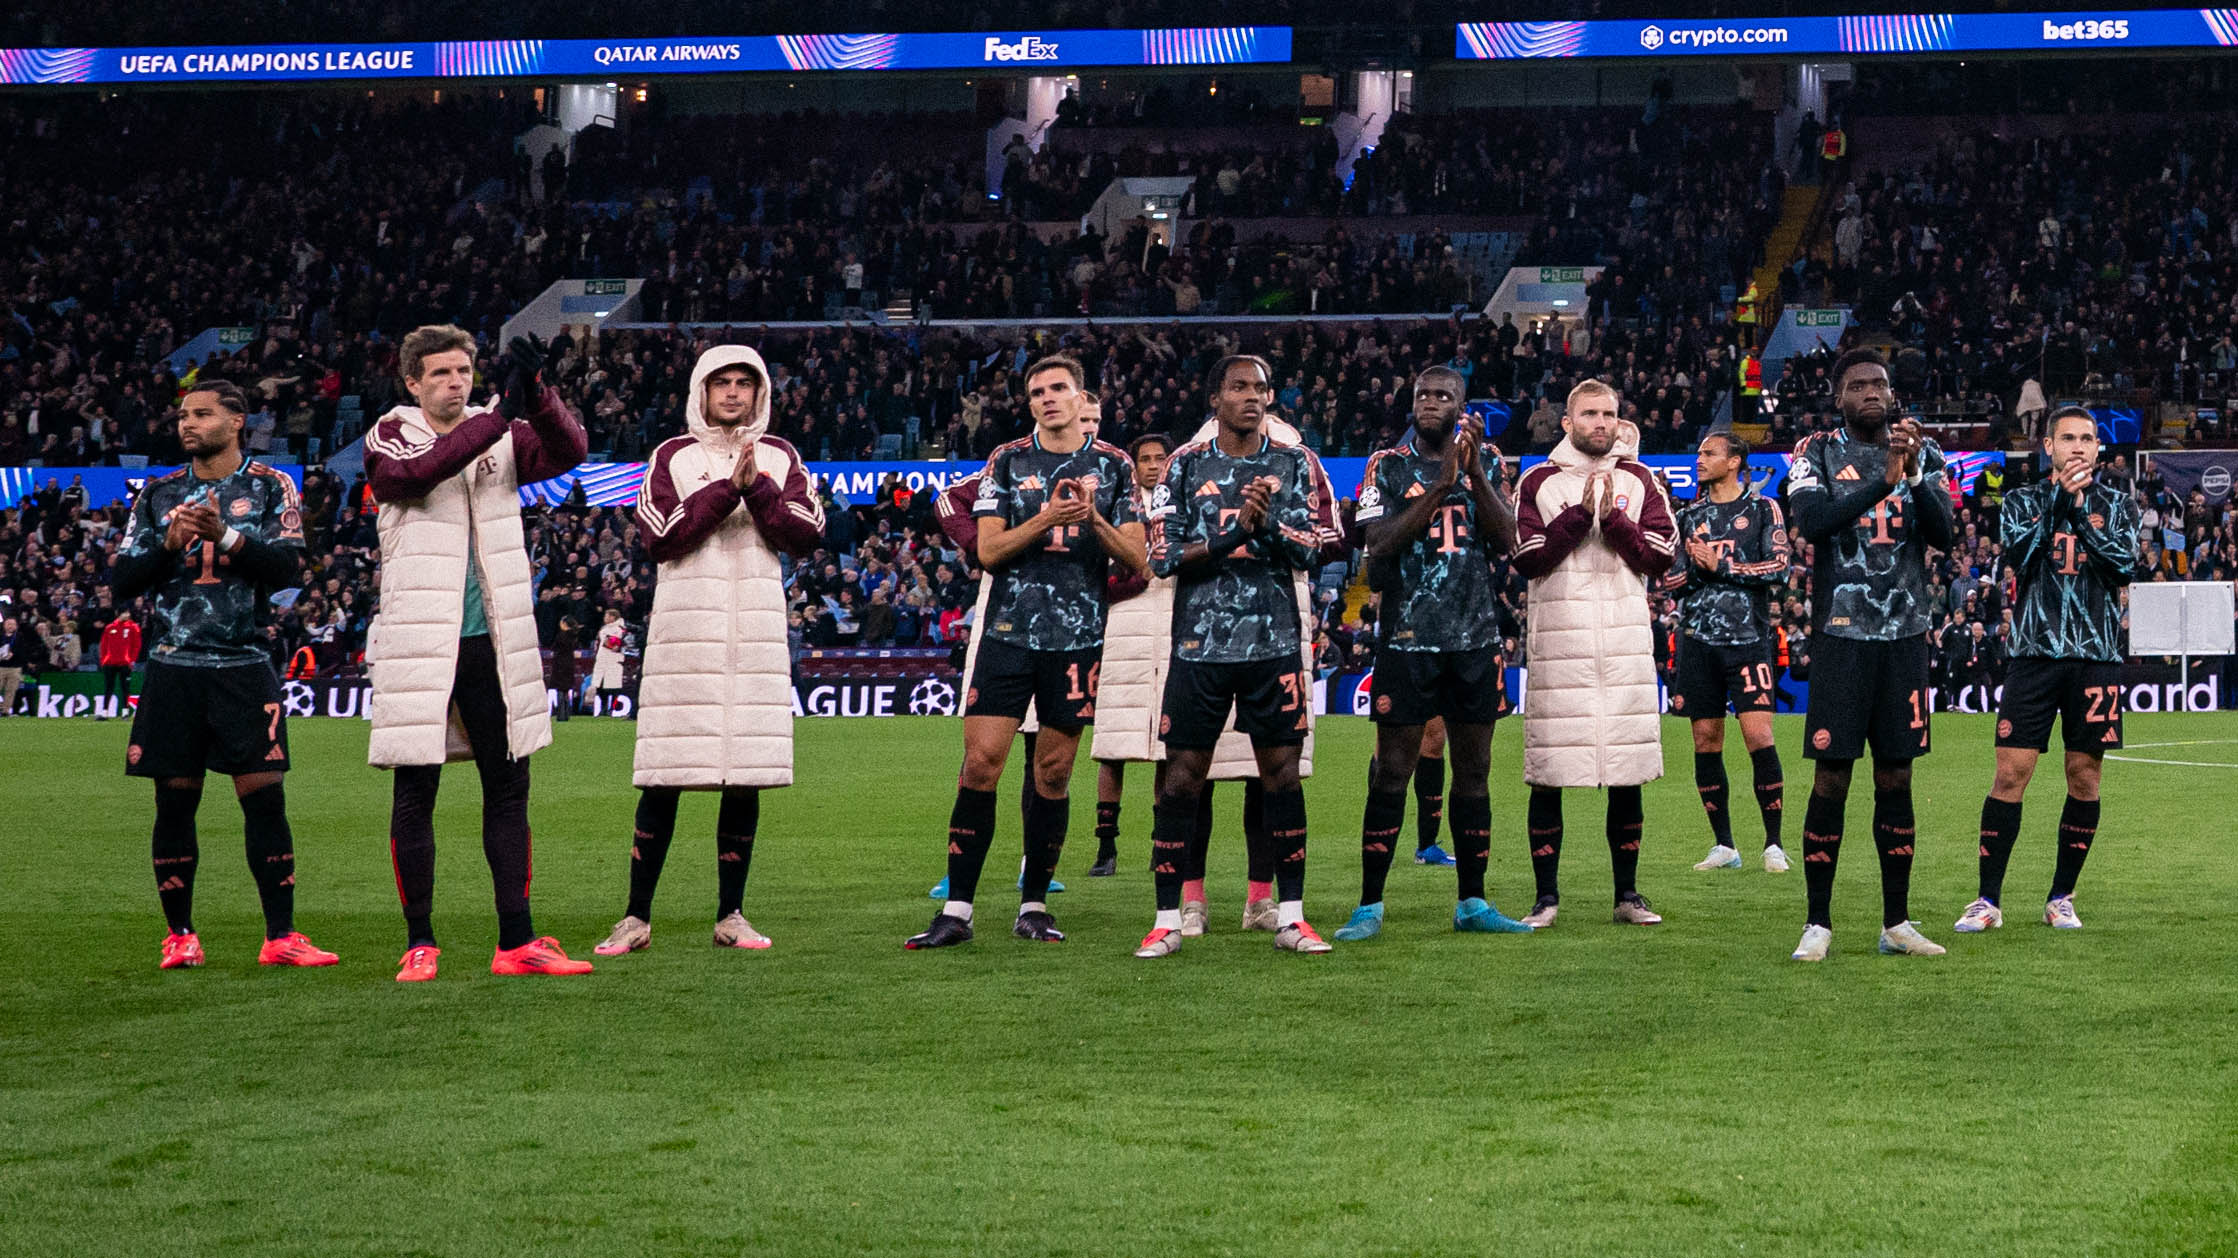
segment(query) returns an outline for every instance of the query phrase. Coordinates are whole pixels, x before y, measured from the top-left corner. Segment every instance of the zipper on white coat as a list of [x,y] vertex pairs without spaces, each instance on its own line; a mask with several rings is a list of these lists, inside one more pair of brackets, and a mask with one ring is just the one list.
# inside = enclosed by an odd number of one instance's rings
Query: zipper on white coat
[[[506,710],[505,755],[508,763],[516,760],[512,750],[511,728],[514,718],[511,708],[504,663],[505,657],[498,627],[503,616],[492,616],[490,592],[493,587],[482,560],[484,552],[479,540],[474,471],[469,470],[465,480],[466,512],[469,537],[469,564],[480,584],[484,606],[484,619],[489,629],[494,668],[502,702]],[[540,666],[538,680],[540,693],[544,690]]]
[[[726,702],[722,725],[719,776],[727,787],[734,759],[732,752],[735,714],[741,709],[738,700],[739,665],[738,654],[741,633],[739,595],[748,578],[745,568],[746,552],[741,549],[731,574],[726,595],[729,602],[725,670]],[[735,474],[737,461],[746,452],[743,444],[733,455],[724,471],[726,479]],[[752,519],[742,497],[738,510],[747,513],[749,527]],[[711,534],[706,544],[717,543],[717,538]]]

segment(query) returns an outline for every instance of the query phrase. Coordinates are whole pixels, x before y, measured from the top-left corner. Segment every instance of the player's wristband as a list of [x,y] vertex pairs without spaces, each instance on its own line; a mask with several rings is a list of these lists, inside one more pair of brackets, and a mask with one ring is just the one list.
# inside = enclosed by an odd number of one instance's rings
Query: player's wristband
[[218,550],[223,553],[231,553],[239,547],[245,539],[234,527],[228,526],[218,542]]

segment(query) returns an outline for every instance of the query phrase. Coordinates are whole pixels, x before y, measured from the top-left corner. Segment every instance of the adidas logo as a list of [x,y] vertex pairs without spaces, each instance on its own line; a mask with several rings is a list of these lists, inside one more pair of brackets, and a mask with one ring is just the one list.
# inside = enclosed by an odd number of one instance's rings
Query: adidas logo
[[1833,477],[1837,481],[1856,481],[1861,478],[1853,466],[1846,465]]

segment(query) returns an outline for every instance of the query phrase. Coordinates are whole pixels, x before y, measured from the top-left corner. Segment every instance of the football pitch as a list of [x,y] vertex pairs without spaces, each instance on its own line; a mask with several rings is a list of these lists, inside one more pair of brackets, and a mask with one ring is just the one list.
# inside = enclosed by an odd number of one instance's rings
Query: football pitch
[[[1536,937],[1452,934],[1452,871],[1399,864],[1383,938],[1301,958],[1237,929],[1243,886],[1238,790],[1226,788],[1212,852],[1212,932],[1160,963],[1128,955],[1151,920],[1149,773],[1129,777],[1120,876],[1090,880],[1093,769],[1083,760],[1054,912],[1071,940],[1052,947],[1013,940],[1016,756],[972,945],[917,955],[899,945],[929,920],[961,744],[956,722],[934,718],[799,721],[799,785],[766,795],[745,912],[776,944],[758,955],[711,949],[714,800],[688,797],[656,907],[653,947],[577,980],[492,978],[494,927],[471,767],[453,766],[438,811],[440,980],[411,988],[391,981],[404,940],[385,843],[389,777],[364,766],[365,724],[297,721],[288,796],[299,852],[298,925],[344,960],[330,971],[259,970],[260,927],[230,791],[213,779],[203,801],[197,923],[211,960],[202,971],[157,972],[161,925],[148,864],[149,786],[123,777],[124,723],[0,721],[8,820],[0,829],[7,962],[0,997],[0,1254],[613,1255],[2238,1254],[2238,853],[2238,714],[2129,717],[2130,760],[2107,764],[2104,823],[2076,900],[2087,929],[2056,933],[2038,924],[2062,789],[2053,755],[2030,792],[2000,933],[1960,938],[1949,927],[1971,896],[1992,718],[1941,715],[1918,778],[1919,848],[1912,911],[1947,958],[1876,956],[1879,903],[1866,774],[1853,792],[1828,962],[1790,964],[1803,913],[1802,874],[1763,874],[1738,734],[1727,754],[1747,870],[1693,873],[1708,844],[1683,724],[1665,723],[1667,778],[1649,788],[1640,886],[1669,921],[1658,929],[1611,926],[1599,797],[1570,793],[1561,922]],[[622,912],[632,811],[629,724],[578,719],[533,761],[536,925],[582,957]],[[1309,917],[1328,936],[1355,901],[1368,723],[1323,721],[1310,803]],[[1492,899],[1516,914],[1530,907],[1517,723],[1495,739]],[[1794,854],[1807,782],[1798,718],[1780,718]]]

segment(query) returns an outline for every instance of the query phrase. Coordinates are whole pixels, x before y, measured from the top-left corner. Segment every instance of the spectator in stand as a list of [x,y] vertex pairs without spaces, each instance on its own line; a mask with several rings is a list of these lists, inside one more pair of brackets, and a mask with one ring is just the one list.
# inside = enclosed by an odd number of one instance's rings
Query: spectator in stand
[[12,716],[22,683],[28,678],[36,683],[36,676],[46,665],[46,646],[43,638],[32,624],[12,614],[0,622],[0,716]]
[[[128,608],[116,614],[101,630],[99,660],[103,676],[102,701],[104,705],[113,701],[119,714],[127,710],[132,700],[131,677],[142,651],[143,635],[139,625]],[[107,714],[97,710],[97,719],[106,720]]]

